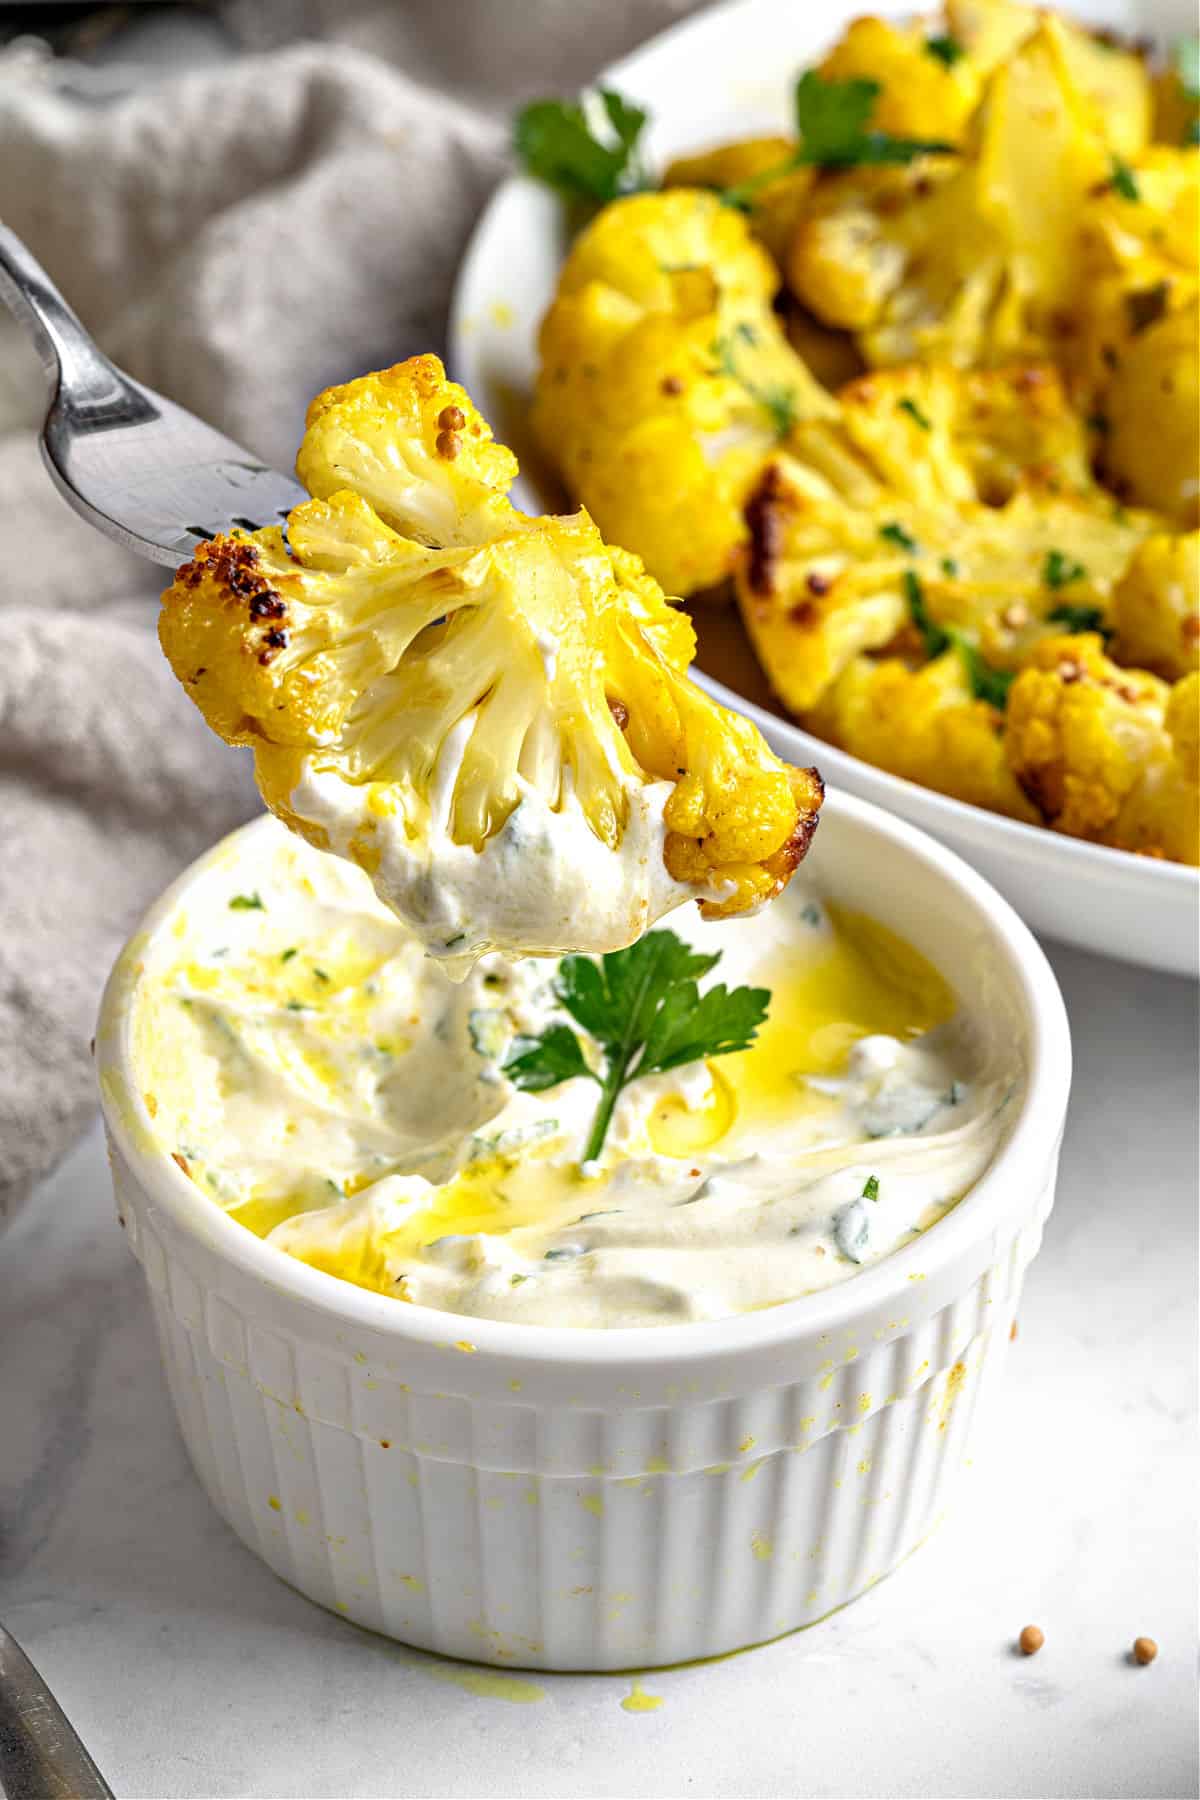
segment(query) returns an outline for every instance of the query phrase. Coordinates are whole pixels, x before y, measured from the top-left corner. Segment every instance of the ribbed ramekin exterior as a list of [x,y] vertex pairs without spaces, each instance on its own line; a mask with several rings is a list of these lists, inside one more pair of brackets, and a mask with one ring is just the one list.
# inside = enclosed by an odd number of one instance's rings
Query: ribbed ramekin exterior
[[293,1293],[250,1278],[152,1202],[113,1141],[109,1149],[119,1210],[147,1279],[171,1393],[192,1461],[213,1502],[245,1543],[296,1589],[362,1625],[439,1653],[509,1666],[597,1670],[659,1665],[727,1652],[820,1619],[892,1570],[938,1522],[1004,1358],[1025,1269],[1037,1250],[1053,1194],[1056,1151],[983,1259],[959,1269],[960,1287],[916,1287],[905,1317],[866,1319],[863,1343],[843,1337],[816,1363],[811,1353],[746,1383],[715,1366],[644,1390],[617,1379],[574,1396],[570,1376],[523,1380],[464,1340],[433,1360],[425,1347],[397,1345],[397,1333],[334,1325]]

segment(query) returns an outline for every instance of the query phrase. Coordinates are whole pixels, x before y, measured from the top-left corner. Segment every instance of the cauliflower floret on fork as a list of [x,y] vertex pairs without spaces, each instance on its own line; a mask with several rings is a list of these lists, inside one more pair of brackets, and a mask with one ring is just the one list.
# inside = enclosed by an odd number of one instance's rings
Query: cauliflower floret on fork
[[159,635],[171,665],[215,730],[230,743],[252,745],[260,788],[270,809],[311,843],[355,861],[432,954],[459,961],[495,948],[514,954],[612,950],[634,941],[659,917],[690,898],[710,917],[746,910],[780,892],[807,849],[821,801],[819,776],[781,764],[751,724],[719,707],[688,681],[694,633],[633,556],[607,547],[587,514],[533,519],[511,508],[505,491],[517,467],[434,357],[420,357],[314,401],[297,467],[316,497],[293,510],[286,525],[204,543],[165,593]]

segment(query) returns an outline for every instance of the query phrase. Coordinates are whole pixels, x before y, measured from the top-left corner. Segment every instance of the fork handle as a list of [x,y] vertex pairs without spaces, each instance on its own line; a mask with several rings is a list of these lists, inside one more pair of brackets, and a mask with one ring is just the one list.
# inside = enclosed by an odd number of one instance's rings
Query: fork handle
[[0,1791],[11,1800],[113,1800],[112,1792],[36,1669],[9,1633],[0,1626]]
[[64,383],[79,400],[107,398],[112,393],[114,382],[113,364],[105,357],[41,265],[16,234],[0,222],[0,297],[34,342],[54,396]]

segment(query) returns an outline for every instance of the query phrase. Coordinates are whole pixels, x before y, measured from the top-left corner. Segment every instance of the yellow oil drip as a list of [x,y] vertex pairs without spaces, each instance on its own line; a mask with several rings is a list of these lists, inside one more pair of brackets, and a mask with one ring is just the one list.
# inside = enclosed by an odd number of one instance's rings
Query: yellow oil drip
[[645,1692],[639,1679],[633,1678],[630,1693],[621,1700],[622,1709],[632,1713],[642,1713],[656,1711],[663,1706],[663,1697]]
[[803,1086],[797,1075],[836,1076],[844,1070],[851,1047],[865,1035],[884,1034],[908,1040],[950,1017],[956,1007],[953,993],[938,972],[902,939],[864,915],[829,906],[834,932],[827,950],[814,956],[808,950],[790,966],[763,971],[758,978],[772,991],[768,1016],[751,1049],[707,1063],[711,1086],[699,1105],[691,1106],[679,1095],[667,1096],[655,1107],[648,1122],[649,1141],[656,1153],[685,1158],[712,1147],[737,1124],[740,1128],[837,1110],[838,1101]]
[[680,1095],[666,1095],[654,1108],[647,1122],[647,1133],[655,1153],[685,1159],[710,1147],[728,1132],[737,1117],[737,1100],[733,1088],[714,1060],[706,1063],[711,1082],[709,1094],[697,1107],[690,1107]]
[[545,1690],[537,1684],[514,1675],[469,1669],[456,1669],[444,1666],[426,1665],[437,1680],[457,1686],[463,1691],[478,1697],[516,1704],[534,1703],[545,1698]]
[[[538,1223],[545,1214],[547,1189],[556,1194],[567,1178],[562,1171],[545,1169],[546,1184],[530,1179],[524,1166],[518,1171],[514,1157],[494,1156],[471,1163],[443,1187],[432,1190],[428,1203],[412,1214],[398,1229],[388,1234],[388,1244],[393,1254],[411,1255],[442,1236],[505,1232]],[[546,1145],[523,1146],[521,1158],[536,1162]]]
[[280,1195],[253,1195],[227,1209],[230,1216],[261,1237],[266,1237],[278,1225],[306,1210],[312,1204],[296,1194],[287,1193]]
[[864,915],[829,906],[835,934],[826,953],[798,961],[793,971],[763,976],[772,993],[769,1015],[751,1049],[722,1059],[722,1068],[733,1089],[740,1123],[763,1122],[796,1113],[798,1107],[818,1112],[836,1105],[796,1081],[799,1073],[833,1077],[843,1072],[850,1049],[862,1037],[881,1033],[908,1040],[950,1017],[956,1007],[952,991],[933,966],[896,935]]

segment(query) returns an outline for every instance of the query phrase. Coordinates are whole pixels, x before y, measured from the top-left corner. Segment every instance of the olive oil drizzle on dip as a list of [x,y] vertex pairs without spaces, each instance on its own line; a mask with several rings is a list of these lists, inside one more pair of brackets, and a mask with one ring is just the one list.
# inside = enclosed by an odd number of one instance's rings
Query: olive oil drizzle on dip
[[281,827],[260,830],[249,848],[213,860],[150,952],[135,1006],[135,1058],[155,1137],[217,1206],[286,1252],[339,1277],[406,1301],[473,1316],[582,1327],[660,1324],[722,1317],[771,1305],[843,1281],[936,1223],[977,1180],[995,1154],[1019,1070],[987,1051],[937,971],[880,925],[820,900],[798,881],[760,916],[706,924],[689,908],[670,922],[694,947],[722,953],[714,980],[770,989],[770,1013],[750,1048],[631,1081],[621,1092],[600,1157],[582,1162],[599,1089],[579,1076],[537,1093],[516,1091],[502,1070],[515,1037],[536,1037],[557,1021],[572,1024],[590,1061],[595,1047],[559,1006],[554,960],[480,961],[462,983],[452,982],[374,897],[362,872],[300,843]]

